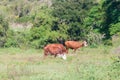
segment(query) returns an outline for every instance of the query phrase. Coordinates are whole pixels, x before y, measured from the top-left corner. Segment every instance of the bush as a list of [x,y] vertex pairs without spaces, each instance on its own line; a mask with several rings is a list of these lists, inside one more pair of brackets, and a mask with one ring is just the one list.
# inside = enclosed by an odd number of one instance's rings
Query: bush
[[63,34],[61,34],[57,31],[52,31],[49,29],[43,26],[40,27],[35,27],[31,29],[30,34],[31,32],[31,37],[30,42],[31,40],[31,46],[35,48],[43,48],[46,44],[53,43],[57,43],[57,39],[61,36],[64,38],[67,36]]
[[8,22],[5,20],[4,19],[0,14],[0,47],[3,47],[6,41],[6,32],[7,32],[9,28],[8,27]]
[[113,44],[112,45],[112,40],[108,39],[110,40],[104,40],[104,45],[112,46]]
[[120,32],[120,22],[119,22],[115,24],[111,24],[110,30],[110,34],[113,35],[119,32]]
[[86,36],[87,38],[88,43],[94,47],[95,47],[99,44],[102,44],[102,41],[104,37],[105,36],[101,34],[96,32],[91,32]]
[[6,42],[4,46],[7,47],[17,47],[17,42],[14,37],[15,35],[14,31],[10,30],[7,32],[7,35]]
[[25,16],[23,17],[18,18],[17,17],[16,22],[21,23],[25,23],[30,21],[31,19],[32,21],[31,17],[27,16]]
[[28,32],[17,32],[19,31],[15,32],[11,30],[9,30],[7,34],[7,39],[6,40],[5,47],[13,47],[26,48],[30,45],[29,43],[30,37],[30,33]]

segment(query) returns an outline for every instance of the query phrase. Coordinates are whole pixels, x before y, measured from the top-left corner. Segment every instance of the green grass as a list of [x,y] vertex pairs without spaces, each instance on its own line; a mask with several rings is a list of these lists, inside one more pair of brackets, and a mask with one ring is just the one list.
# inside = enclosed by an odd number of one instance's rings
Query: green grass
[[45,59],[43,59],[43,50],[39,50],[31,49],[23,50],[16,48],[4,48],[0,49],[0,80],[119,80],[120,78],[119,73],[120,75],[120,62],[115,62],[117,59],[118,61],[117,57],[118,55],[112,53],[112,47],[108,47],[100,46],[102,47],[94,48],[88,48],[90,47],[83,48],[74,53],[73,54],[71,49],[69,54],[67,54],[67,60],[64,60],[60,58],[54,58],[53,56],[49,56]]

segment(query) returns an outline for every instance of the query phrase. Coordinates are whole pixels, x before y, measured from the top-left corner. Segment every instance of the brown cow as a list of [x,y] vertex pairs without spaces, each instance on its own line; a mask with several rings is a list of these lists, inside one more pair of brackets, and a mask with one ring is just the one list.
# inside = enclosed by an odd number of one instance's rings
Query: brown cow
[[66,57],[65,53],[67,53],[67,51],[63,45],[61,44],[48,44],[48,45],[44,47],[44,57],[50,54],[50,55],[54,55],[56,57],[58,55],[62,57],[64,59],[66,59]]
[[65,44],[67,51],[70,47],[70,49],[74,49],[74,53],[78,48],[84,47],[82,46],[87,46],[87,42],[85,41],[81,42],[75,41],[66,41]]

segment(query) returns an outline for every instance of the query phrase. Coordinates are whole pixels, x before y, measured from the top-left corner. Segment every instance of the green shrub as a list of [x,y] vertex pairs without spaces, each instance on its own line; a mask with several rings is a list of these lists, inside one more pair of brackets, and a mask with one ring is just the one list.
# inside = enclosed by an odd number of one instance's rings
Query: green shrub
[[10,30],[7,32],[7,35],[6,42],[4,46],[7,47],[17,47],[17,42],[14,37],[15,35],[14,31]]
[[9,28],[8,27],[8,23],[1,14],[0,16],[0,47],[3,47],[6,41],[6,34]]
[[112,40],[108,39],[109,40],[104,40],[104,45],[112,46],[113,44],[112,45]]
[[59,33],[61,32],[56,31],[52,31],[46,27],[42,26],[40,27],[36,27],[32,28],[30,32],[31,34],[31,39],[30,37],[31,45],[32,47],[37,48],[43,48],[43,46],[47,45],[45,44],[53,43],[57,43],[57,38],[58,40],[59,36],[63,36],[61,37],[66,38],[66,35],[62,34]]
[[7,39],[6,40],[5,47],[16,47],[23,48],[27,48],[30,44],[29,45],[30,36],[29,32],[21,32],[9,30],[7,34]]
[[29,22],[31,19],[32,21],[31,17],[27,16],[22,17],[18,18],[17,17],[16,22],[21,23]]
[[95,47],[99,44],[102,44],[102,41],[104,37],[103,35],[97,32],[90,32],[87,36],[87,40],[89,44],[93,47]]
[[120,22],[119,22],[115,24],[111,24],[110,30],[110,34],[113,35],[119,32],[120,32]]

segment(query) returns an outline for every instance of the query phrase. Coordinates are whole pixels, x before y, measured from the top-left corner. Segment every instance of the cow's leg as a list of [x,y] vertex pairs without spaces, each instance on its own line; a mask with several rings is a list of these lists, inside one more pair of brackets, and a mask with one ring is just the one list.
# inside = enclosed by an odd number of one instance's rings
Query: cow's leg
[[46,51],[44,51],[44,58],[43,56],[44,60],[48,54],[48,52]]
[[70,52],[68,51],[70,50],[66,49],[67,54]]
[[43,58],[45,59],[47,55],[48,54],[44,54],[44,57]]
[[61,50],[60,50],[57,55],[59,57],[61,57],[61,55],[63,51]]
[[67,55],[68,53],[69,48],[67,47],[66,46]]
[[74,49],[74,52],[76,52],[76,49]]
[[76,52],[77,49],[74,49],[73,52],[73,53],[77,53]]
[[54,56],[56,59],[57,54],[55,54]]

